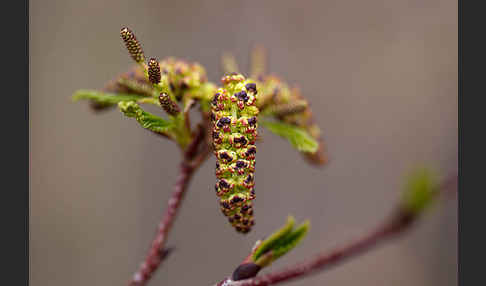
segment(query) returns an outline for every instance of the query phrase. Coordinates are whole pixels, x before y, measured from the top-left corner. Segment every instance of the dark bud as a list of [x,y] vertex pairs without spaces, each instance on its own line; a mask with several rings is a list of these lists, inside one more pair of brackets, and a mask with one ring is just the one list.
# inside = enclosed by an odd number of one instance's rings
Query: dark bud
[[169,114],[174,116],[180,113],[180,109],[178,105],[165,93],[161,93],[159,97],[159,101],[161,105],[162,108]]
[[250,278],[255,277],[261,269],[262,268],[258,265],[254,263],[250,262],[251,263],[247,263],[239,265],[235,270],[232,275],[232,280],[235,281],[242,280]]
[[139,42],[136,38],[134,34],[129,28],[125,27],[121,29],[120,34],[130,55],[137,63],[141,63],[145,61],[145,57],[141,46]]
[[161,79],[161,75],[160,66],[158,62],[155,58],[151,58],[149,61],[148,66],[148,71],[149,79],[152,84],[156,84],[160,83]]

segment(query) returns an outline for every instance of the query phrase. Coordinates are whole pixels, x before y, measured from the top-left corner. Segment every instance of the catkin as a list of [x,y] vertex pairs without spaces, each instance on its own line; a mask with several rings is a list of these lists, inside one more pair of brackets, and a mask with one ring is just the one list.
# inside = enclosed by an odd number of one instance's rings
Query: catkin
[[216,193],[219,198],[221,210],[235,229],[239,232],[245,233],[249,232],[254,224],[252,201],[255,197],[254,179],[257,129],[257,116],[259,111],[256,105],[257,93],[256,84],[248,81],[240,74],[232,74],[222,78],[223,88],[218,89],[211,103],[212,109],[211,118],[213,125],[212,135],[213,139],[214,153],[217,159],[216,172],[217,182],[215,186]]
[[135,35],[129,28],[125,27],[121,29],[120,34],[131,57],[138,63],[143,63],[145,60],[144,52],[143,51],[141,45],[137,39],[136,39]]
[[151,58],[148,63],[148,74],[149,80],[152,84],[156,84],[160,83],[161,79],[161,71],[159,63],[155,58]]

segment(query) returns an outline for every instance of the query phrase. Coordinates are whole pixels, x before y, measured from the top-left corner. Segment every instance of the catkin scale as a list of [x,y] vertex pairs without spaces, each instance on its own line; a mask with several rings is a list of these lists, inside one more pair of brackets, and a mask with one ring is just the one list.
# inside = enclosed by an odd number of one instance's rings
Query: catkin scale
[[217,159],[215,172],[218,179],[215,188],[219,201],[221,210],[233,227],[239,232],[245,233],[249,232],[254,224],[252,201],[255,197],[254,180],[257,127],[257,116],[259,111],[256,105],[257,90],[255,84],[248,81],[240,74],[232,74],[222,78],[223,88],[218,89],[211,103],[212,111],[211,117],[213,126],[212,134],[214,153]]

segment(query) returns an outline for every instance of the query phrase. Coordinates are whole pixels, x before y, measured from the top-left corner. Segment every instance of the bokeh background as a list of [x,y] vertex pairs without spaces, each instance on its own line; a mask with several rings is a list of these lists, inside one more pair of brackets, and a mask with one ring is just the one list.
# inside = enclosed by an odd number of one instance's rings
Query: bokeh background
[[[85,103],[72,104],[70,96],[78,88],[96,88],[133,65],[118,35],[123,24],[131,27],[141,41],[147,56],[176,56],[200,62],[206,67],[211,80],[216,81],[221,77],[220,56],[225,50],[234,52],[243,70],[248,70],[249,53],[254,44],[262,44],[269,50],[269,69],[292,83],[298,83],[311,103],[326,140],[331,162],[323,169],[312,168],[283,140],[263,130],[265,143],[259,146],[257,170],[256,228],[246,237],[235,233],[220,213],[214,193],[214,157],[205,163],[193,180],[168,244],[176,249],[149,285],[209,285],[229,274],[257,240],[283,224],[287,215],[292,213],[298,220],[311,219],[312,228],[304,244],[273,265],[273,270],[301,260],[321,249],[328,249],[355,238],[381,221],[399,198],[404,175],[419,163],[431,166],[444,176],[457,169],[457,0],[406,0],[246,1],[104,1],[44,0],[30,2],[30,281],[33,286],[125,285],[147,251],[176,177],[175,165],[180,157],[175,145],[154,136],[116,110],[100,115],[93,114]],[[293,282],[288,285],[442,285],[457,285],[457,209],[455,200],[438,203],[408,235],[386,244],[376,250],[324,273]]]

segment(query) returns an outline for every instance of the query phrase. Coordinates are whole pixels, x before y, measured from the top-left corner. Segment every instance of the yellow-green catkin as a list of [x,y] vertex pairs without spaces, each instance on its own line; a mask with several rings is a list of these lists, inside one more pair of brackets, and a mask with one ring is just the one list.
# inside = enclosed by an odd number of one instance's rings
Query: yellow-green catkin
[[223,87],[217,90],[211,104],[211,118],[213,126],[212,135],[215,155],[217,159],[216,166],[216,175],[218,180],[215,186],[216,193],[220,200],[220,208],[231,224],[239,232],[248,233],[254,224],[252,200],[255,198],[254,179],[257,130],[257,116],[260,110],[256,107],[257,93],[256,84],[247,80],[240,74],[233,74],[222,77]]

